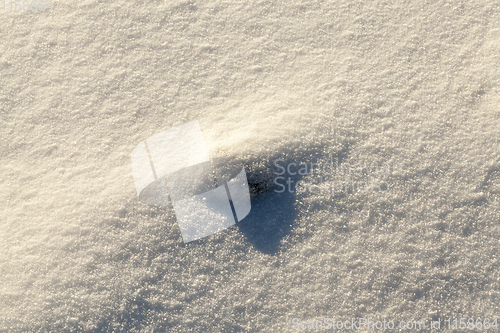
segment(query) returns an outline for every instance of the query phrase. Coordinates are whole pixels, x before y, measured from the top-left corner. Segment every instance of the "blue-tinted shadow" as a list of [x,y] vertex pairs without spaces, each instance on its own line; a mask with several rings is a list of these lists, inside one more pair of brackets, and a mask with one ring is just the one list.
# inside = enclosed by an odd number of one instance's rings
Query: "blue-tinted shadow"
[[[252,205],[250,213],[240,222],[236,225],[250,243],[258,250],[267,254],[274,254],[278,253],[281,247],[281,242],[284,237],[291,233],[299,213],[296,207],[297,192],[296,185],[305,177],[303,172],[301,176],[298,169],[301,168],[298,164],[304,162],[311,167],[311,163],[318,163],[319,157],[322,156],[322,148],[317,151],[310,151],[307,158],[296,154],[293,158],[281,159],[281,166],[287,166],[291,163],[298,163],[292,167],[293,172],[284,172],[285,169],[270,165],[268,168],[252,170],[248,170],[247,175],[249,182],[250,190],[258,193],[252,198],[251,205]],[[264,186],[260,180],[267,177],[260,177],[262,174],[267,175],[272,175],[275,181],[277,177],[283,177],[277,180],[278,184],[274,183],[264,191],[260,191],[260,187]],[[347,155],[350,146],[346,143],[342,149],[331,157],[341,163]],[[309,167],[309,173],[313,170]]]
[[[236,225],[250,243],[258,250],[264,253],[270,254],[274,254],[279,251],[282,239],[292,231],[294,221],[296,221],[297,213],[295,206],[296,194],[293,187],[292,193],[287,189],[281,193],[276,192],[284,189],[280,186],[276,185],[252,199],[252,207],[250,213],[240,222]],[[295,183],[301,178],[295,177],[291,180]],[[281,183],[287,186],[286,181],[281,181]]]

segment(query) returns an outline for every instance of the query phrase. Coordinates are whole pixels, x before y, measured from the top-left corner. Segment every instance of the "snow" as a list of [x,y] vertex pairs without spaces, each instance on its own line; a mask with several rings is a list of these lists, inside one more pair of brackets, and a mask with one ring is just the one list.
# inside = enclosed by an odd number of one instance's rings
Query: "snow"
[[[453,1],[290,1],[226,1],[54,2],[53,12],[2,12],[0,52],[0,288],[0,332],[72,331],[187,332],[281,332],[292,331],[292,319],[353,318],[416,320],[438,318],[495,318],[499,315],[500,183],[500,4],[493,0]],[[184,245],[172,206],[152,208],[138,201],[132,175],[130,153],[139,143],[164,130],[198,119],[210,157],[233,163],[244,163],[252,191],[252,210],[244,222],[207,238]],[[326,163],[332,159],[348,164],[401,165],[401,172],[351,175],[357,181],[387,181],[388,191],[331,192],[327,190],[277,193],[274,183],[276,159],[288,163]],[[319,178],[314,173],[293,178],[309,184]],[[339,179],[338,174],[325,177],[324,185]]]

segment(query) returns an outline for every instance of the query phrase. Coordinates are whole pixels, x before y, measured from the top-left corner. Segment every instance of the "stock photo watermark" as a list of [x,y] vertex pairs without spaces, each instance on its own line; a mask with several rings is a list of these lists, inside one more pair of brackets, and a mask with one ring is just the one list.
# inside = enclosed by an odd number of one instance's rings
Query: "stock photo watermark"
[[198,121],[193,121],[163,131],[154,135],[139,143],[133,150],[131,154],[132,173],[137,194],[140,201],[146,204],[156,206],[173,206],[183,241],[186,243],[206,237],[228,228],[245,218],[251,210],[250,195],[246,172],[244,166],[237,163],[228,165],[223,161],[216,159],[210,159]]
[[53,9],[52,0],[31,0],[33,1],[27,0],[11,0],[9,1],[3,0],[3,11],[10,11],[19,12],[23,11],[25,12],[32,11],[32,12],[49,10],[52,11]]
[[339,163],[339,159],[331,157],[329,162],[324,163],[302,162],[292,162],[286,163],[284,159],[273,160],[275,193],[299,193],[308,192],[316,194],[329,194],[332,196],[341,193],[370,192],[385,193],[389,191],[390,185],[386,178],[391,175],[401,175],[403,172],[401,163],[379,163],[379,161],[375,161],[353,164],[346,162]]
[[360,329],[373,331],[386,330],[396,330],[400,331],[407,330],[490,330],[498,330],[498,318],[483,318],[477,317],[475,318],[440,318],[424,320],[392,320],[384,318],[377,320],[369,318],[353,318],[346,320],[341,320],[333,318],[323,318],[320,320],[301,320],[298,318],[292,318],[292,330],[360,330]]

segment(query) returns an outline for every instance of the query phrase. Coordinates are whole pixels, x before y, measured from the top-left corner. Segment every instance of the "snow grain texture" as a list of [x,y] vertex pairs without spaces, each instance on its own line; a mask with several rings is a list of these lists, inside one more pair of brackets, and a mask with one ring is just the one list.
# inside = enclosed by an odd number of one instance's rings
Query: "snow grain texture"
[[[254,1],[230,3],[212,1],[128,2],[55,2],[53,12],[2,13],[0,56],[0,205],[0,331],[19,332],[52,331],[178,332],[291,331],[292,318],[311,319],[356,317],[414,319],[449,316],[498,317],[500,300],[499,259],[500,143],[499,7],[498,1],[381,1]],[[208,238],[184,246],[171,207],[150,208],[137,201],[130,168],[130,152],[140,142],[158,132],[194,120],[199,120],[212,157],[245,161],[253,188],[262,185],[253,199],[253,210],[246,222]],[[351,164],[377,161],[402,164],[402,173],[385,176],[391,188],[384,195],[379,192],[278,194],[272,189],[273,161],[280,158],[288,162],[326,162],[333,157]]]

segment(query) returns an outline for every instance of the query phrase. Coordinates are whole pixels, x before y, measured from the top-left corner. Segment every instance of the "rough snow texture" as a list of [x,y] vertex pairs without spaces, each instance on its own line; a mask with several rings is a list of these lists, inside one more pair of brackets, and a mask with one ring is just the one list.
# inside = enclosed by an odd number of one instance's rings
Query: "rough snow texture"
[[[186,332],[290,332],[293,318],[309,319],[359,317],[405,319],[424,319],[442,317],[495,317],[500,315],[500,167],[500,3],[496,0],[452,1],[369,1],[343,0],[335,1],[127,1],[55,1],[53,12],[1,13],[0,80],[0,332],[71,331]],[[245,162],[253,192],[252,211],[244,222],[208,238],[183,245],[172,207],[154,208],[140,203],[135,195],[129,153],[140,142],[160,131],[198,119],[211,156]],[[273,159],[283,158],[287,162],[325,162],[333,157],[347,163],[401,163],[403,172],[384,176],[390,187],[387,193],[277,194],[273,187]]]

